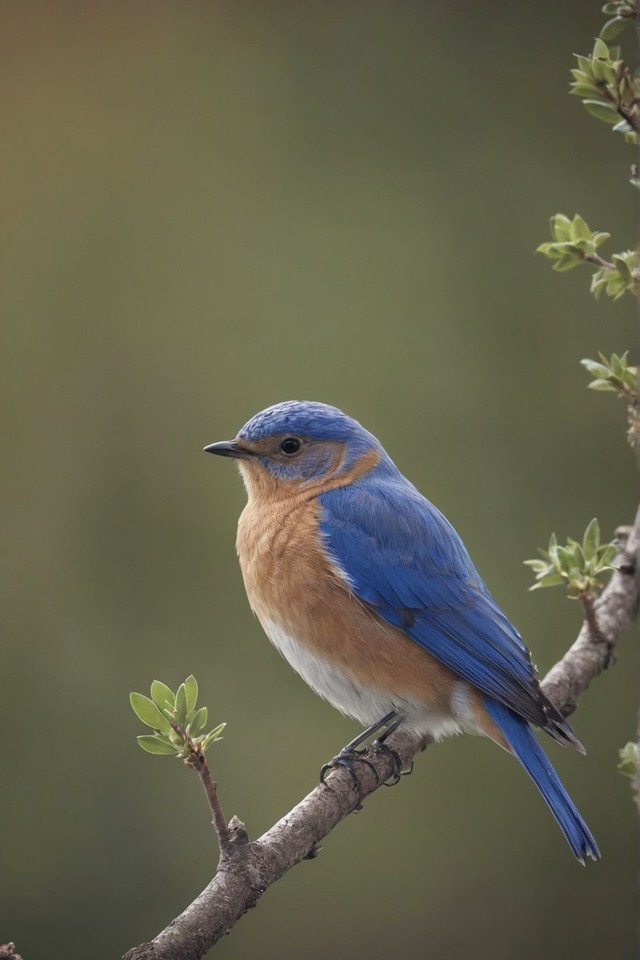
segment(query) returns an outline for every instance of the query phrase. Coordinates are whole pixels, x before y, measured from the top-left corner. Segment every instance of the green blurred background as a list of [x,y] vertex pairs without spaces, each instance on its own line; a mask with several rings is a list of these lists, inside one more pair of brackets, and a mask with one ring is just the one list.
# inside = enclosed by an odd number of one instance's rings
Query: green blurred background
[[[215,868],[216,850],[198,780],[175,763],[142,754],[127,696],[157,677],[173,684],[195,671],[212,718],[229,726],[212,759],[226,814],[238,813],[256,837],[316,784],[320,768],[358,729],[311,693],[271,648],[248,609],[234,552],[234,531],[245,496],[232,465],[201,455],[203,444],[231,436],[256,410],[285,398],[313,398],[342,406],[379,436],[400,467],[453,520],[494,594],[527,637],[542,672],[565,650],[579,629],[579,610],[558,592],[526,593],[532,576],[522,564],[551,533],[578,535],[596,513],[606,534],[633,517],[636,483],[619,402],[588,391],[579,358],[626,348],[633,341],[633,302],[592,302],[586,269],[558,277],[533,252],[555,211],[579,212],[623,247],[633,244],[635,212],[627,181],[631,150],[566,95],[572,51],[586,52],[602,22],[598,3],[410,2],[34,2],[4,6],[0,90],[3,112],[2,394],[6,429],[3,443],[2,804],[0,940],[13,938],[26,959],[112,958],[155,933],[199,892]],[[379,793],[328,838],[318,859],[301,865],[276,885],[216,949],[220,959],[296,957],[474,957],[479,960],[634,957],[636,826],[629,785],[616,771],[617,749],[634,734],[638,669],[628,636],[615,669],[594,684],[574,720],[589,757],[549,746],[549,753],[602,846],[602,864],[578,867],[543,803],[518,766],[488,742],[462,737],[429,751],[399,788]]]

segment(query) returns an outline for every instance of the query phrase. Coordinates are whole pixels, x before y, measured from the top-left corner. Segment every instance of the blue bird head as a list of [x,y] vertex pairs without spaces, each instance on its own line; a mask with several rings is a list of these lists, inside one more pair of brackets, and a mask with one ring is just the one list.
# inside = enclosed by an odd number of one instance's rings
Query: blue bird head
[[333,406],[311,401],[286,401],[267,408],[254,416],[242,427],[234,440],[215,443],[205,447],[205,451],[237,459],[249,491],[256,483],[270,481],[287,485],[307,486],[347,474],[365,458],[370,466],[388,459],[379,441],[355,420]]

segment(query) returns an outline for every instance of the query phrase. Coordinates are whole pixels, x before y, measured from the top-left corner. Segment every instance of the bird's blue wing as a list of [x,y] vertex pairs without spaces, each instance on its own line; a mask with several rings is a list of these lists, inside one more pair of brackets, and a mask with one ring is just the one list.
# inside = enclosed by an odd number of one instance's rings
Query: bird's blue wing
[[320,527],[326,550],[356,596],[388,622],[403,631],[462,678],[561,740],[570,739],[570,729],[539,688],[530,655],[517,631],[497,605],[477,573],[458,534],[444,516],[390,465],[380,476],[376,469],[351,485],[326,492],[319,497],[321,508]]

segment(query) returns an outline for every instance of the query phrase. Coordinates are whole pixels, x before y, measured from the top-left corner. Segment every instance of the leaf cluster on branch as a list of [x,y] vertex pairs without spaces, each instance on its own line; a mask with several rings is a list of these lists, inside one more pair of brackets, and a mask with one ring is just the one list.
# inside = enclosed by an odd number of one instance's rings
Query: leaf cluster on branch
[[531,590],[563,584],[568,587],[568,596],[573,599],[592,600],[603,587],[602,576],[616,569],[612,561],[617,552],[617,546],[613,543],[600,544],[600,530],[598,522],[594,517],[586,529],[581,543],[569,537],[565,546],[559,545],[555,534],[551,535],[547,550],[538,549],[544,559],[532,559],[523,561],[532,569],[536,576],[536,583],[529,588]]
[[[637,86],[633,73],[621,58],[620,46],[609,48],[602,38],[596,40],[591,55],[585,56],[575,55],[579,66],[572,70],[573,81],[570,86],[570,93],[581,98],[585,109],[596,119],[613,126],[614,132],[622,133],[628,143],[637,144],[637,133],[640,128],[637,97]],[[622,30],[633,20],[623,17],[616,18]],[[603,31],[611,38],[611,26],[605,25]]]

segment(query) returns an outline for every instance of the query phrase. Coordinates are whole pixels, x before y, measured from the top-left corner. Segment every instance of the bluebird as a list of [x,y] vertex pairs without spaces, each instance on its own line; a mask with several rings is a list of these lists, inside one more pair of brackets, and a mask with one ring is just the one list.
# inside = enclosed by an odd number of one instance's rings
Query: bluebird
[[249,498],[238,525],[237,548],[248,600],[269,639],[312,689],[339,710],[374,731],[399,727],[437,740],[461,732],[485,735],[515,756],[538,788],[578,860],[599,859],[597,844],[534,735],[530,725],[584,752],[570,725],[540,688],[529,651],[480,578],[459,535],[445,517],[401,473],[374,435],[338,409],[318,402],[288,401],[270,407],[252,417],[233,440],[210,444],[205,451],[237,460]]

